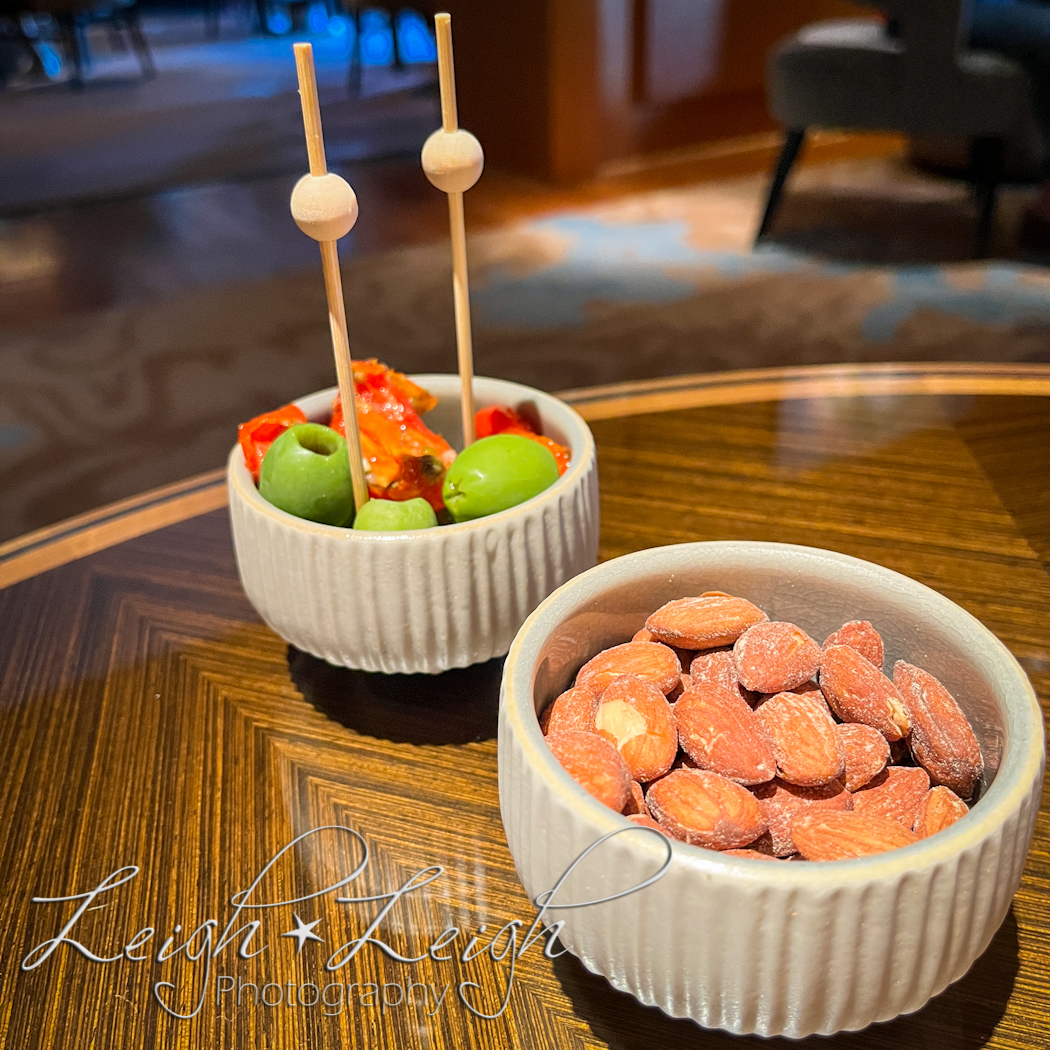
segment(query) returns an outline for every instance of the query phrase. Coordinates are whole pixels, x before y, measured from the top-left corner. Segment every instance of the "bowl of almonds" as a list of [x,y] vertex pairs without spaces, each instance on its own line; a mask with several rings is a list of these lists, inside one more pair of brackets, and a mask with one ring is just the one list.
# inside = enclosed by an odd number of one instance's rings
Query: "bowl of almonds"
[[499,782],[502,818],[520,878],[567,950],[618,988],[670,1014],[728,1032],[797,1037],[856,1029],[917,1010],[968,970],[1001,925],[1021,877],[1039,806],[1045,756],[1042,712],[1028,678],[1005,646],[975,618],[940,594],[897,572],[834,552],[772,543],[718,542],[661,547],[615,559],[576,577],[549,597],[522,626],[505,663],[499,732]]

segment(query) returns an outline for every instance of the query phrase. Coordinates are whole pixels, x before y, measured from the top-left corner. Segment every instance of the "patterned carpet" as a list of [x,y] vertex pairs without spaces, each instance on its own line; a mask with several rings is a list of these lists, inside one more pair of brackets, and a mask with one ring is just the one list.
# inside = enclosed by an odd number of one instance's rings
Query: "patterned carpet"
[[[766,180],[754,177],[626,198],[592,208],[544,216],[474,236],[470,245],[477,371],[553,390],[663,375],[775,365],[878,361],[1050,361],[1050,269],[1017,259],[1013,241],[1028,194],[1007,192],[1000,215],[998,259],[985,263],[966,261],[973,217],[964,189],[955,183],[914,175],[893,161],[864,161],[802,170],[785,203],[775,238],[755,253],[748,248]],[[118,309],[0,335],[1,540],[130,494],[222,464],[239,420],[334,382],[320,269],[195,294],[185,299]],[[344,268],[351,341],[358,356],[375,356],[405,371],[454,370],[449,250],[441,243],[354,260]]]

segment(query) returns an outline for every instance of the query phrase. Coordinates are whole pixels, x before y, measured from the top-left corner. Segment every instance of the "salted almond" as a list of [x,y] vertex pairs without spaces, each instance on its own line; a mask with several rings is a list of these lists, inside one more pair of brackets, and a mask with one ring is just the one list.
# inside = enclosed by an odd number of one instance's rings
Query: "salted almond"
[[790,692],[782,692],[763,702],[755,711],[755,716],[766,730],[772,742],[779,778],[794,785],[814,787],[829,783],[842,775],[845,767],[845,755],[832,721],[823,704],[810,697]]
[[915,767],[890,766],[871,780],[868,784],[853,794],[854,811],[895,820],[910,830],[914,827],[918,808],[930,787],[929,778],[923,769]]
[[752,849],[746,848],[737,848],[720,851],[723,856],[733,856],[747,859],[769,861],[775,861],[779,859],[775,856]]
[[756,700],[756,695],[741,685],[731,651],[729,647],[698,654],[691,662],[689,674],[692,681],[698,684],[712,684],[737,694],[750,705]]
[[649,815],[649,811],[644,799],[644,794],[640,784],[636,781],[632,781],[630,787],[628,799],[623,810],[624,815]]
[[806,812],[797,816],[791,827],[792,838],[803,858],[810,861],[833,861],[872,855],[903,847],[920,840],[917,835],[894,820],[853,811],[849,812]]
[[592,689],[599,693],[616,677],[622,675],[632,675],[655,684],[665,694],[671,692],[679,682],[682,669],[677,656],[669,646],[648,642],[628,642],[602,651],[585,664],[578,672],[576,685],[590,685]]
[[758,784],[770,780],[776,773],[776,761],[771,742],[766,731],[747,704],[737,694],[714,684],[695,684],[674,704],[673,713],[681,747],[699,768],[713,771],[744,785]]
[[[829,715],[831,714],[819,685],[814,679],[811,679],[787,691],[801,695],[811,696],[819,700],[828,711]],[[774,694],[762,694],[765,695],[776,695]]]
[[948,788],[943,786],[937,786],[932,788],[922,800],[917,810],[913,830],[921,837],[927,837],[947,828],[969,812],[969,808],[964,801]]
[[844,752],[845,762],[844,785],[848,791],[854,792],[866,785],[885,768],[890,759],[890,746],[883,735],[872,727],[858,723],[844,723],[834,727]]
[[674,837],[662,826],[647,813],[645,814],[627,814],[627,819],[640,826],[647,827],[658,831],[669,839]]
[[884,646],[882,638],[869,621],[863,620],[855,620],[846,623],[826,639],[822,648],[838,645],[846,645],[853,648],[881,671],[884,661]]
[[745,688],[759,693],[774,694],[792,689],[810,680],[817,673],[821,663],[821,648],[809,635],[795,624],[778,621],[767,621],[752,626],[739,637],[734,645],[733,656],[740,682]]
[[596,732],[614,745],[623,756],[635,781],[647,782],[669,772],[678,750],[678,738],[671,707],[662,692],[652,683],[633,676],[622,676],[613,680],[601,695],[594,722]]
[[897,661],[894,668],[894,683],[900,692],[911,726],[910,747],[915,758],[929,774],[934,783],[946,786],[962,799],[970,798],[983,771],[983,760],[980,748],[970,723],[956,701],[940,681],[926,671],[902,661]]
[[[767,855],[773,857],[777,856],[774,847],[771,834],[768,830],[761,835],[746,847],[749,850]],[[758,789],[752,789],[752,794],[753,792]]]
[[631,639],[632,642],[653,642],[653,635],[647,629],[643,628],[638,631],[635,634]]
[[857,722],[877,728],[891,743],[907,735],[910,725],[902,697],[891,681],[869,661],[849,645],[835,645],[823,650],[819,680],[822,691],[833,712],[844,722]]
[[763,612],[747,600],[715,592],[708,592],[706,596],[677,599],[665,604],[647,619],[645,626],[657,640],[683,648],[701,650],[732,644],[748,628],[769,618]]
[[551,751],[573,779],[600,802],[619,812],[623,810],[630,792],[631,776],[627,765],[617,748],[596,734],[573,730],[564,730],[546,738]]
[[550,706],[545,733],[548,734],[565,730],[575,730],[594,733],[595,729],[594,722],[599,700],[598,695],[588,686],[577,685],[559,695]]
[[680,697],[692,684],[690,676],[687,673],[680,676],[679,684],[667,694],[667,700],[672,704],[677,701]]
[[[786,692],[793,693],[810,697],[818,702],[827,715],[834,721],[834,716],[818,684],[811,680]],[[748,691],[747,694],[756,698],[752,706],[756,709],[763,703],[778,694],[755,694]]]
[[[751,789],[768,824],[771,852],[777,857],[785,857],[798,852],[791,836],[791,827],[794,820],[800,813],[815,810],[836,812],[850,810],[854,806],[852,797],[837,780],[820,787],[801,787],[776,779],[768,783]],[[758,844],[752,843],[752,848],[761,848]]]
[[756,799],[743,787],[711,771],[681,769],[670,773],[648,789],[646,800],[653,817],[675,837],[694,845],[719,850],[747,846],[767,829]]
[[539,726],[543,735],[546,736],[548,732],[550,718],[553,711],[553,702],[549,702],[544,708],[538,717]]

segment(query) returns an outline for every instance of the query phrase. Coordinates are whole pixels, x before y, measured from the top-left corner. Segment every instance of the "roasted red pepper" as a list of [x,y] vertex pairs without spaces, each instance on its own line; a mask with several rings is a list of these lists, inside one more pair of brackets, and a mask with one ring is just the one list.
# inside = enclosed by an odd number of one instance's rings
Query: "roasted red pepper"
[[507,433],[520,435],[543,444],[553,454],[558,466],[559,476],[564,474],[571,460],[571,451],[548,437],[538,433],[528,420],[508,406],[492,406],[479,410],[475,415],[475,436],[479,439],[497,434]]
[[533,431],[532,427],[511,407],[495,405],[478,410],[475,415],[475,437],[479,439],[501,433],[514,428],[522,428],[526,430]]
[[[423,497],[437,510],[442,510],[441,488],[447,468],[455,458],[455,452],[442,437],[427,428],[420,416],[437,404],[437,399],[403,375],[373,360],[354,362],[353,367],[361,443],[371,497],[399,500]],[[343,435],[345,430],[341,401],[336,397],[330,426]]]
[[271,444],[286,430],[295,425],[307,422],[305,414],[294,404],[289,404],[277,410],[263,414],[238,426],[238,440],[243,452],[246,465],[257,484],[262,461]]

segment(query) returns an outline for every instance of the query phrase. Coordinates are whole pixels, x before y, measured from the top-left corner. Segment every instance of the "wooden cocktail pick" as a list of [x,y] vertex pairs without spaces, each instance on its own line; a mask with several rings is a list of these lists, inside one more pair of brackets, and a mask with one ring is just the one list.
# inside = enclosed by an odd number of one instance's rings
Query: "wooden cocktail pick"
[[462,422],[464,447],[474,442],[473,360],[464,216],[463,193],[476,183],[483,169],[484,157],[480,143],[472,134],[458,127],[450,14],[438,13],[435,18],[442,117],[442,126],[427,139],[421,155],[423,169],[430,182],[448,195],[453,268],[453,295],[459,370],[462,390]]
[[294,47],[310,170],[294,187],[291,197],[291,213],[300,230],[319,242],[327,296],[331,334],[339,390],[344,416],[355,507],[358,513],[369,498],[361,447],[353,374],[336,242],[352,230],[358,216],[357,198],[351,186],[338,175],[327,171],[311,43],[296,43]]

